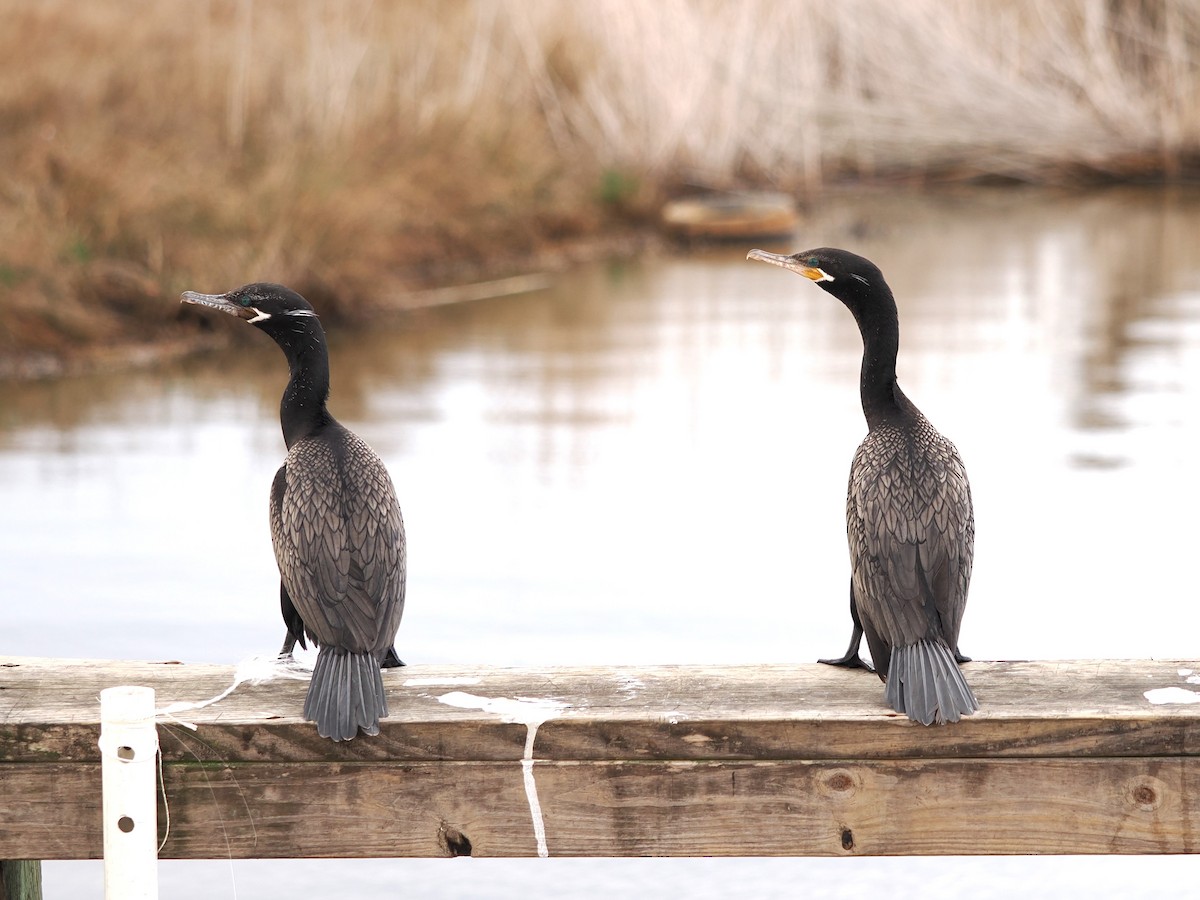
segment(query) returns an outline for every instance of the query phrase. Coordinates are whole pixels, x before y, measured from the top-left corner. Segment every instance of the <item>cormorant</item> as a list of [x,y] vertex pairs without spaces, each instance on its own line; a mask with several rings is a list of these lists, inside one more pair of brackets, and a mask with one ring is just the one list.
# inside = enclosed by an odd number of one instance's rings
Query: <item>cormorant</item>
[[847,530],[852,568],[850,594],[854,631],[848,653],[832,664],[867,667],[857,653],[864,632],[879,675],[886,683],[885,698],[892,708],[923,724],[955,722],[979,706],[957,663],[967,660],[956,651],[973,561],[974,518],[967,474],[955,446],[938,432],[901,390],[895,378],[899,331],[895,299],[880,270],[867,259],[841,249],[820,248],[786,256],[752,249],[747,258],[767,262],[803,275],[842,302],[855,317],[864,343],[859,392],[869,432],[855,453],[850,472],[847,501]]
[[320,647],[304,707],[305,719],[316,722],[320,736],[350,741],[360,729],[369,736],[379,734],[379,718],[389,715],[379,667],[402,665],[393,648],[405,601],[406,549],[403,521],[392,482],[382,461],[363,440],[337,422],[327,410],[330,370],[324,331],[311,305],[298,294],[278,284],[254,283],[217,296],[185,291],[181,302],[206,306],[240,318],[268,334],[286,354],[291,376],[281,400],[280,419],[288,456],[274,477],[270,495],[270,520],[274,550],[281,577],[281,609],[288,633],[280,655],[289,656],[296,641],[305,646],[305,634]]

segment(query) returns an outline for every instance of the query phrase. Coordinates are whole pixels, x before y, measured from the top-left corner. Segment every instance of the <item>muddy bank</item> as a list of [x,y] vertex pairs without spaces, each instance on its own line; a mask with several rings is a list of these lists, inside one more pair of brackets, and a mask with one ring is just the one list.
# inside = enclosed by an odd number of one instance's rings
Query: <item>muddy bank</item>
[[[62,300],[62,309],[49,301],[19,309],[7,308],[0,329],[6,339],[0,354],[0,380],[29,380],[145,366],[246,340],[247,333],[178,303],[178,292],[169,292],[135,265],[120,260],[101,260],[88,265],[79,272],[76,295]],[[632,226],[624,228],[608,227],[603,232],[547,244],[531,252],[497,251],[494,258],[468,264],[441,257],[415,267],[409,279],[382,276],[380,290],[342,293],[338,284],[303,278],[289,284],[316,304],[329,330],[365,328],[381,321],[393,320],[413,310],[468,302],[544,289],[571,266],[596,259],[627,258],[662,248],[662,239],[651,229]],[[220,291],[239,286],[235,284],[202,284],[204,290]]]

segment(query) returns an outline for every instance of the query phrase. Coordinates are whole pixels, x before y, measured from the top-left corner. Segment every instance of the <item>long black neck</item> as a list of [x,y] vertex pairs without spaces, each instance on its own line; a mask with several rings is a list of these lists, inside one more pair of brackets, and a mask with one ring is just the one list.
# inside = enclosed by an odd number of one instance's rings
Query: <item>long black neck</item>
[[847,303],[859,326],[864,347],[860,376],[860,397],[868,428],[872,430],[883,424],[905,425],[913,421],[920,413],[899,388],[896,377],[896,366],[899,344],[899,332],[897,308],[890,290],[884,284],[881,289],[876,288],[869,298],[856,298],[862,301]]
[[333,422],[326,407],[330,386],[330,372],[327,346],[323,329],[316,317],[297,317],[267,331],[284,352],[289,364],[290,379],[281,398],[280,417],[284,440],[289,449],[298,441]]

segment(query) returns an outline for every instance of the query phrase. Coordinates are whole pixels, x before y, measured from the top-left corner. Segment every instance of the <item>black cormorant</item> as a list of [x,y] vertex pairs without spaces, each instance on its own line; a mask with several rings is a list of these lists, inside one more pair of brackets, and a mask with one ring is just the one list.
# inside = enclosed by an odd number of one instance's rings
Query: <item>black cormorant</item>
[[405,601],[406,547],[403,523],[393,484],[382,461],[364,441],[336,421],[327,410],[330,370],[324,331],[311,305],[300,295],[280,285],[258,282],[218,296],[185,291],[181,301],[213,308],[242,319],[267,333],[284,350],[291,376],[281,400],[280,418],[288,455],[274,478],[270,495],[270,519],[273,545],[281,578],[281,607],[288,633],[280,655],[288,655],[298,640],[305,647],[305,634],[320,647],[304,708],[305,719],[316,722],[319,735],[337,740],[352,740],[360,729],[369,736],[379,734],[379,718],[389,715],[379,667],[402,665],[393,648]]
[[924,724],[955,722],[979,707],[958,665],[957,641],[972,571],[974,522],[968,478],[959,454],[903,393],[895,380],[899,333],[896,302],[879,269],[869,260],[844,250],[821,248],[785,256],[752,249],[747,258],[775,264],[806,277],[839,300],[853,313],[864,343],[859,392],[869,432],[857,450],[851,466],[847,500],[847,529],[852,569],[850,594],[854,631],[848,652],[833,664],[866,667],[858,655],[859,640],[864,632],[879,675],[886,683],[885,698],[891,707]]

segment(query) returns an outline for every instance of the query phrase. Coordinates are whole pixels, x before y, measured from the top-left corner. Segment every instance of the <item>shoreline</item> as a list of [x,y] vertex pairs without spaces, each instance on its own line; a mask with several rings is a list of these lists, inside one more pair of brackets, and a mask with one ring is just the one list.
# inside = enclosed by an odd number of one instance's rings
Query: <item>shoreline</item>
[[[469,268],[475,277],[468,281],[454,280],[449,264],[431,272],[427,286],[390,290],[386,288],[357,305],[351,318],[335,310],[326,317],[328,331],[337,331],[368,327],[419,310],[469,303],[549,288],[559,274],[577,265],[604,259],[625,259],[662,249],[666,242],[655,230],[632,227],[553,243],[527,255],[499,254],[493,259]],[[182,308],[175,310],[179,299],[155,290],[154,295],[141,298],[141,306],[155,308],[160,302],[169,312],[166,325],[142,336],[129,336],[113,341],[102,337],[77,342],[60,351],[47,346],[15,351],[0,360],[0,384],[48,380],[151,367],[161,363],[231,346],[237,339],[232,332],[212,330],[210,322]]]
[[[729,244],[729,240],[691,240],[672,235],[645,214],[623,218],[591,208],[591,225],[567,236],[540,235],[535,241],[515,240],[501,246],[502,232],[486,228],[493,241],[469,240],[473,247],[487,246],[487,254],[455,254],[456,243],[446,238],[435,253],[423,242],[398,242],[393,252],[408,265],[364,276],[370,262],[350,255],[321,267],[324,279],[310,267],[283,281],[315,304],[329,333],[366,328],[412,312],[544,289],[574,266],[605,259],[618,260]],[[238,335],[214,327],[212,320],[178,305],[178,292],[161,284],[192,288],[180,272],[153,279],[128,260],[97,259],[76,273],[73,295],[61,301],[62,312],[46,297],[13,309],[37,324],[36,341],[23,347],[12,341],[14,320],[0,321],[0,348],[7,329],[10,343],[0,354],[0,385],[143,368],[236,344]],[[792,240],[805,245],[804,234],[821,235],[818,243],[859,241],[879,227],[892,227],[909,215],[914,194],[952,210],[966,201],[992,215],[1034,196],[1053,203],[1055,198],[1119,191],[1156,191],[1195,197],[1200,183],[1191,179],[1095,182],[1075,185],[992,185],[970,182],[876,181],[831,186],[816,196],[797,199],[800,221]],[[244,281],[231,284],[201,284],[214,291],[234,289]],[[344,281],[342,270],[354,270]]]

